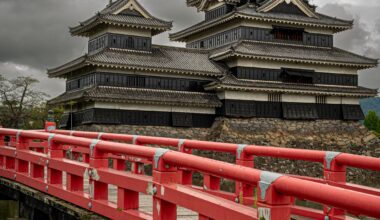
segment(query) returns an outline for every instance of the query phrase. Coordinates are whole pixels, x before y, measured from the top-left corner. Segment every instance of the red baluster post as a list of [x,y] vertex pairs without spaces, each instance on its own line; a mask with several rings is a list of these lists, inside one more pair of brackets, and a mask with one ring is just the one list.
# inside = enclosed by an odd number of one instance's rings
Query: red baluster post
[[258,187],[258,204],[257,202],[258,210],[258,219],[263,220],[290,220],[291,212],[290,214],[291,206],[291,197],[283,195],[278,193],[273,186],[273,183],[279,178],[283,177],[282,175],[275,173],[267,172],[262,170],[260,181]]
[[[20,132],[18,134],[16,146],[16,153],[15,157],[17,158],[18,152],[21,151],[27,151],[28,149],[28,139],[22,137]],[[18,159],[16,159],[16,172],[18,173],[27,174],[29,171],[29,162],[24,160]]]
[[[235,185],[236,202],[238,202],[242,204],[251,206],[254,205],[254,187],[253,185],[249,185],[241,182],[236,182]],[[254,167],[254,156],[252,155],[247,155],[244,150],[245,149],[247,145],[238,145],[237,151],[236,154],[236,164],[238,165],[247,167],[252,168]]]
[[108,168],[108,154],[98,150],[96,147],[97,143],[98,145],[99,140],[94,139],[91,144],[90,147],[90,166],[89,175],[90,179],[91,195],[92,199],[97,200],[104,200],[108,201],[108,184],[105,183],[101,181],[100,177],[97,173],[97,169],[102,168]]
[[[131,190],[118,187],[117,203],[119,209],[126,210],[132,209],[137,210],[139,207],[139,193]],[[115,159],[114,162],[114,169],[116,169],[122,171],[126,171],[126,160],[124,159],[117,159],[115,165]],[[143,171],[140,171],[139,167],[135,167],[139,164],[135,162],[132,162],[131,173],[139,175],[143,174]]]
[[[183,168],[179,168],[177,173],[178,183],[182,184],[183,185],[192,185],[192,181],[193,171],[189,169]],[[192,149],[186,147],[186,140],[181,139],[178,143],[178,151],[182,153],[188,154],[192,154]]]
[[156,151],[153,162],[153,180],[154,184],[153,189],[153,220],[175,220],[177,217],[177,208],[176,204],[171,203],[163,199],[164,195],[165,188],[165,184],[176,183],[177,181],[177,168],[173,167],[168,164],[166,164],[162,158],[165,153],[167,153],[167,149],[157,148]]
[[[327,183],[327,184],[334,185],[334,183],[346,184],[346,166],[342,166],[336,163],[336,162],[335,158],[339,156],[340,152],[326,152],[325,160],[324,165],[324,177]],[[342,220],[346,219],[346,214],[345,210],[339,209],[334,207],[324,206],[324,211],[325,215],[329,217],[330,220]]]
[[62,185],[62,171],[50,168],[49,165],[49,160],[52,159],[62,159],[63,157],[63,146],[60,144],[56,144],[54,141],[54,134],[50,134],[47,144],[48,152],[50,159],[47,160],[48,174],[47,172],[48,178],[48,183],[51,184],[58,185],[60,188]]

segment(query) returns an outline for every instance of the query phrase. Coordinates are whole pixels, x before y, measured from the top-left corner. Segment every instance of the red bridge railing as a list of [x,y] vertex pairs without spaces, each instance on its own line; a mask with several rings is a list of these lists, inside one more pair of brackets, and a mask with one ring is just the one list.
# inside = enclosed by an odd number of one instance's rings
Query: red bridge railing
[[[290,219],[291,209],[291,197],[302,198],[355,213],[380,218],[380,197],[378,196],[284,175],[262,171],[251,168],[213,160],[179,152],[162,149],[136,145],[136,137],[134,136],[135,144],[118,143],[101,140],[97,138],[93,139],[33,131],[23,131],[7,129],[0,129],[0,176],[11,179],[95,212],[101,215],[114,219],[176,219],[176,205],[181,206],[199,213],[200,219]],[[200,191],[192,186],[177,179],[179,169],[202,172],[213,178],[225,178],[240,182],[249,187],[258,186],[258,209],[242,205],[208,193]],[[144,159],[151,162],[153,167],[152,177],[141,175],[136,168],[130,172],[108,168],[108,154],[119,155],[122,159],[132,155],[140,163]],[[75,161],[64,158],[64,146],[68,146],[89,149],[90,157],[88,163]],[[139,193],[149,194],[153,195],[153,216],[138,210]],[[117,204],[108,202],[108,188],[110,184],[117,186]],[[47,144],[47,149],[39,153],[28,148],[37,146],[30,146],[37,140]],[[90,180],[90,193],[84,192],[83,183],[86,174]],[[4,136],[10,136],[15,143],[16,147],[6,146]],[[67,173],[67,183],[65,188],[63,182],[62,172]],[[340,167],[335,157],[335,162],[330,164],[330,169],[335,166]],[[190,148],[186,143],[193,143],[185,140],[183,149]],[[174,140],[162,138],[163,144]],[[246,155],[246,146],[239,156]],[[206,146],[218,146],[214,143]],[[184,141],[177,141],[177,145]],[[46,175],[43,169],[47,169]]]
[[[380,159],[376,158],[336,152],[329,152],[312,150],[294,149],[274,147],[250,145],[244,145],[203,141],[156,137],[97,132],[54,130],[54,133],[87,138],[114,141],[125,142],[140,145],[148,145],[172,147],[183,153],[192,154],[192,150],[205,150],[217,152],[224,152],[236,155],[236,164],[239,165],[254,168],[254,156],[258,156],[317,162],[324,165],[324,178],[322,179],[299,176],[294,177],[321,183],[325,183],[330,185],[378,196],[380,196],[380,190],[348,183],[346,183],[346,167],[352,167],[380,171]],[[249,205],[254,204],[254,185],[249,185],[237,182],[236,187],[235,194],[220,193],[220,178],[205,174],[204,179],[204,191],[226,198],[232,201],[238,201],[244,204]],[[292,206],[292,213],[303,216],[323,218],[325,216],[332,218],[342,218],[345,214],[344,210],[340,210],[332,207],[324,206],[324,214],[316,210],[307,209],[297,206]],[[182,184],[191,185],[193,170],[183,169],[179,169],[178,175]],[[124,159],[116,158],[114,164],[121,164],[125,163]]]

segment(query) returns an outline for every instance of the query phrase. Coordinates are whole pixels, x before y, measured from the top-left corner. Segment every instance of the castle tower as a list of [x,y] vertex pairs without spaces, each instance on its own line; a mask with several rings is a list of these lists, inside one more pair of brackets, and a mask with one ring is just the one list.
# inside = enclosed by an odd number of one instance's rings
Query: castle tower
[[225,64],[230,74],[228,74],[218,82],[208,85],[207,90],[216,92],[224,104],[219,111],[219,115],[242,117],[270,117],[290,119],[308,119],[359,120],[364,118],[359,103],[360,97],[375,96],[377,91],[358,87],[358,70],[375,67],[377,60],[364,57],[334,47],[334,34],[352,28],[353,22],[330,17],[316,12],[315,7],[311,5],[305,0],[258,0],[254,1],[240,0],[187,0],[188,5],[196,8],[200,11],[206,13],[204,21],[178,32],[170,35],[171,40],[185,42],[188,48],[197,48],[209,51],[211,61]]
[[56,98],[50,100],[49,105],[65,105],[65,113],[61,123],[62,127],[69,127],[90,124],[115,124],[146,125],[188,127],[210,127],[214,121],[216,110],[221,104],[216,95],[204,91],[203,85],[211,83],[218,76],[222,76],[221,70],[208,60],[208,53],[199,50],[152,45],[152,37],[171,28],[173,23],[164,21],[153,16],[135,0],[119,0],[112,3],[92,17],[70,29],[71,35],[89,38],[87,54],[62,66],[48,70],[48,76],[66,78],[66,92]]

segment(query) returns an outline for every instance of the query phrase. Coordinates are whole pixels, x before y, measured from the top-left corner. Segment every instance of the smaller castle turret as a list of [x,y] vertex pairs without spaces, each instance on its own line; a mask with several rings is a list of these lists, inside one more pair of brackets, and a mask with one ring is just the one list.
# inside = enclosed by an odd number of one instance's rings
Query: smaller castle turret
[[94,16],[83,22],[80,22],[80,25],[70,28],[70,31],[73,36],[81,36],[89,38],[88,51],[90,54],[106,48],[112,48],[127,49],[145,51],[151,51],[152,37],[158,34],[171,29],[173,23],[164,21],[153,16],[142,7],[137,1],[133,0],[112,2],[111,0],[108,6]]

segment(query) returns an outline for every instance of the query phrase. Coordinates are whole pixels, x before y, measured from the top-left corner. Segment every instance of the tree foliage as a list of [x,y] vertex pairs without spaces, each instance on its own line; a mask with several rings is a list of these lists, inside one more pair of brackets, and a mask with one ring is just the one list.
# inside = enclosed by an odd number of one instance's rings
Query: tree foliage
[[48,95],[36,89],[36,85],[40,82],[38,80],[31,77],[18,77],[14,79],[7,79],[0,74],[0,124],[5,127],[16,128],[27,128],[42,127],[40,126],[47,114],[46,107],[46,100]]
[[366,117],[364,121],[364,125],[370,130],[375,132],[375,134],[377,134],[380,138],[380,119],[377,115],[375,111],[369,111],[369,112]]

